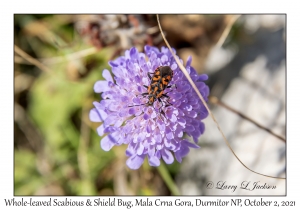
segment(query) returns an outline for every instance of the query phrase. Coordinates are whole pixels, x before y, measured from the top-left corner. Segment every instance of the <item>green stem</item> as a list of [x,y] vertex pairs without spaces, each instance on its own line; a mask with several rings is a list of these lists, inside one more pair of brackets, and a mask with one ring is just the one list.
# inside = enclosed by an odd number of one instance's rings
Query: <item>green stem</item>
[[164,163],[161,163],[159,167],[157,168],[159,173],[169,189],[171,191],[172,195],[180,195],[179,189],[177,187],[170,175]]

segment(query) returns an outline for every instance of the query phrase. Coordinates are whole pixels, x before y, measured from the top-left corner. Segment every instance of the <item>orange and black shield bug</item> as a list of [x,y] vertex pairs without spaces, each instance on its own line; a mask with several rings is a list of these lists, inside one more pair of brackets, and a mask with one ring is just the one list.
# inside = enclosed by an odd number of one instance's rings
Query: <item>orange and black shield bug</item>
[[[145,88],[147,88],[147,92],[142,94],[142,96],[147,96],[148,98],[148,102],[144,104],[139,104],[142,105],[153,105],[153,103],[157,100],[162,103],[162,98],[166,98],[169,99],[169,96],[164,93],[164,92],[166,88],[170,88],[169,84],[173,77],[173,73],[172,69],[168,66],[160,66],[153,72],[155,73],[148,73],[148,76],[150,80],[150,85],[148,86],[144,85]],[[168,101],[163,101],[171,105]],[[136,106],[140,106],[138,105],[133,105]],[[151,74],[153,75],[151,78]]]

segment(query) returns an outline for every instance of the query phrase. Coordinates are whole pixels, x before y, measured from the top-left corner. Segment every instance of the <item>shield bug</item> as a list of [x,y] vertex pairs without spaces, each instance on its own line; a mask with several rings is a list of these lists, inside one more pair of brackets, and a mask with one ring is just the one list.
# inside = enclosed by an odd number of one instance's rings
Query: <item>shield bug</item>
[[[148,86],[144,85],[145,88],[147,88],[147,92],[142,94],[142,96],[147,96],[148,98],[148,102],[144,104],[136,105],[132,105],[134,106],[147,105],[153,105],[153,103],[157,100],[162,103],[163,102],[161,99],[164,98],[170,99],[168,95],[164,93],[165,89],[171,87],[169,84],[173,77],[173,73],[172,69],[168,66],[161,66],[157,68],[156,68],[154,72],[155,73],[148,73],[148,76],[150,80],[150,85]],[[172,105],[167,101],[163,101],[170,105]],[[150,75],[152,74],[153,76]]]

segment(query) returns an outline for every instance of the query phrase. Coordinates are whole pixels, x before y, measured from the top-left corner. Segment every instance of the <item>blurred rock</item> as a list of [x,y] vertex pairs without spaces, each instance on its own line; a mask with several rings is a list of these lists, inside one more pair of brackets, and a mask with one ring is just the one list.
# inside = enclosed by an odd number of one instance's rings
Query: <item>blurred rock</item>
[[[286,125],[285,76],[286,72],[285,65],[285,44],[283,39],[284,25],[285,21],[281,21],[281,27],[276,26],[277,30],[259,22],[257,31],[252,34],[247,33],[250,39],[245,39],[238,42],[238,51],[231,61],[211,76],[210,85],[212,89],[212,95],[218,96],[223,102],[244,114],[279,135],[285,137]],[[206,130],[199,143],[202,148],[198,150],[194,150],[183,160],[181,172],[176,178],[181,191],[185,195],[286,195],[286,180],[270,178],[255,174],[242,166],[226,145],[214,122],[209,118],[205,120]],[[285,157],[286,146],[284,142],[236,115],[225,108],[210,106],[213,112],[231,146],[242,162],[254,171],[272,176],[285,177],[286,162]],[[255,181],[260,185],[276,186],[276,189],[263,189],[247,190],[239,188],[244,181],[249,182],[249,189],[253,187]],[[218,183],[220,188],[223,182],[225,185],[237,185],[236,190],[226,190],[217,189]],[[207,186],[208,181],[214,182],[214,187],[208,190]],[[250,18],[255,18],[247,15],[246,21]],[[261,22],[264,18],[258,17]]]

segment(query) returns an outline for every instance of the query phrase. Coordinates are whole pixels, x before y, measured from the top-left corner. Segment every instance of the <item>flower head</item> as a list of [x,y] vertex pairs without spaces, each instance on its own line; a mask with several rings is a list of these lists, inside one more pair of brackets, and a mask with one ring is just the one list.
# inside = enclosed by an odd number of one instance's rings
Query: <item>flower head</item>
[[[155,47],[145,46],[145,53],[139,53],[136,48],[132,48],[126,51],[124,56],[122,56],[113,61],[109,62],[114,78],[107,69],[103,71],[103,76],[106,81],[97,81],[94,86],[94,92],[101,93],[102,99],[100,102],[93,102],[95,107],[90,112],[90,119],[94,122],[103,122],[97,129],[99,136],[104,136],[101,141],[100,145],[103,150],[108,151],[115,145],[128,144],[126,155],[130,157],[126,162],[128,167],[132,169],[138,169],[144,161],[145,157],[148,157],[149,165],[154,166],[159,166],[161,157],[167,164],[171,164],[174,160],[174,154],[177,161],[181,162],[183,157],[187,155],[190,148],[199,148],[198,144],[198,139],[205,129],[204,124],[201,120],[207,117],[208,113],[206,109],[176,63],[170,51],[166,48],[162,47],[161,51]],[[163,93],[169,97],[162,97],[151,105],[147,104],[149,98],[142,93],[147,93],[147,88],[144,86],[149,86],[151,81],[148,76],[148,73],[153,73],[156,68],[162,66],[169,66],[173,71],[173,77],[168,86]],[[209,92],[209,88],[203,81],[207,79],[207,75],[198,75],[193,67],[190,66],[191,62],[191,56],[187,61],[186,68],[205,100],[207,100]],[[186,135],[192,137],[194,142],[192,143],[185,137]]]

